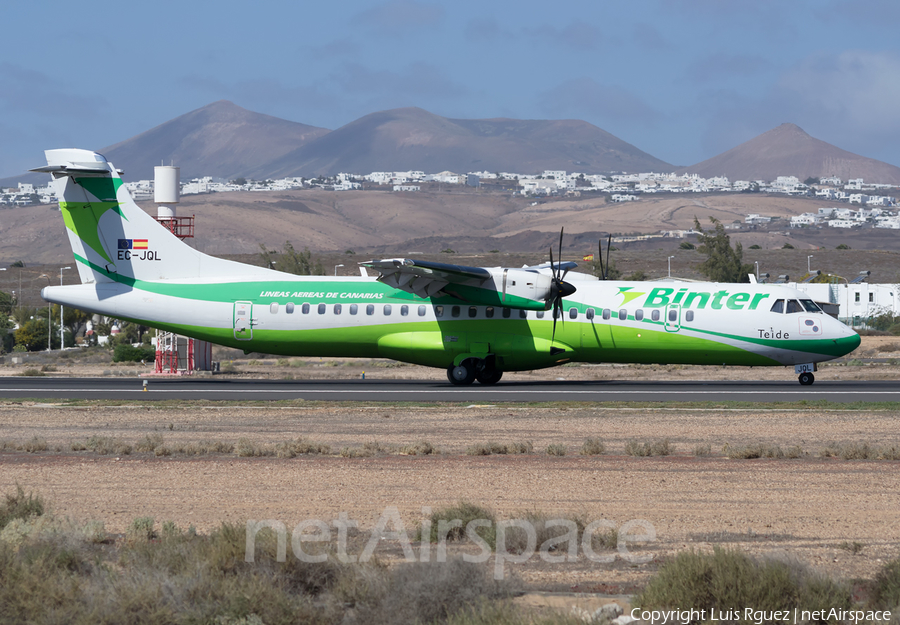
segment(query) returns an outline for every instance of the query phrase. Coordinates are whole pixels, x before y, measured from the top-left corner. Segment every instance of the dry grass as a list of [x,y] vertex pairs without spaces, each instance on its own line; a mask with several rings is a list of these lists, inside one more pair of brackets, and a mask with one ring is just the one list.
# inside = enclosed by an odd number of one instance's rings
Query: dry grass
[[805,455],[802,449],[798,446],[793,446],[783,449],[779,446],[762,443],[754,443],[756,444],[740,445],[734,446],[726,445],[724,449],[725,454],[728,458],[735,459],[779,458],[799,458]]
[[833,443],[828,445],[820,451],[820,457],[837,457],[847,460],[900,460],[900,447],[896,446],[882,446],[874,444],[855,442],[849,443]]

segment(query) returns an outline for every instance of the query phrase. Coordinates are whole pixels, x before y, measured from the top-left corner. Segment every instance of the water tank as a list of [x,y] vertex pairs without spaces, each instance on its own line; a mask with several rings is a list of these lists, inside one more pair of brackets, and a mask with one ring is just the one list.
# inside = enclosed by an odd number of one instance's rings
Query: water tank
[[180,183],[180,168],[173,166],[155,166],[154,194],[154,202],[158,204],[173,204],[178,203],[179,199]]

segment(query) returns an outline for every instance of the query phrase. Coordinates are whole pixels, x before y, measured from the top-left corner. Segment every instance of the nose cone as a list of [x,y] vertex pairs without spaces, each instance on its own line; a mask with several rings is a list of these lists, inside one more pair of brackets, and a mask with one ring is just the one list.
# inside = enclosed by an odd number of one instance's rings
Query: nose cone
[[576,292],[576,288],[571,284],[563,281],[559,281],[558,286],[559,291],[559,295],[564,298],[570,296]]
[[860,335],[851,329],[847,328],[849,332],[842,336],[834,340],[836,347],[836,352],[838,356],[842,356],[852,352],[859,347],[861,340]]

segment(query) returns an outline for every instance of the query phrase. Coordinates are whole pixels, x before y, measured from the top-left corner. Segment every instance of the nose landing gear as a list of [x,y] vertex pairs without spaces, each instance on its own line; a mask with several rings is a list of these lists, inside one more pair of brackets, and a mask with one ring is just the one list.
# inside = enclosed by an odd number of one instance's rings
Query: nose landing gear
[[799,375],[799,383],[802,385],[811,385],[815,382],[814,374],[810,372],[805,372]]
[[798,380],[801,385],[811,385],[815,382],[814,372],[817,371],[817,367],[816,363],[808,363],[804,364],[795,365],[795,374],[799,374]]

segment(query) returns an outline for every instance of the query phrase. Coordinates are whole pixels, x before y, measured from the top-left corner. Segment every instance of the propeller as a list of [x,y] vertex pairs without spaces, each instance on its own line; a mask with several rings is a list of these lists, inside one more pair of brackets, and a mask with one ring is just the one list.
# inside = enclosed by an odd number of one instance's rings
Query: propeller
[[[568,268],[561,272],[558,265],[554,264],[552,246],[551,244],[550,251],[550,262],[552,274],[552,280],[550,294],[550,298],[552,302],[553,330],[552,332],[551,345],[555,339],[555,334],[557,318],[562,316],[562,299],[575,293],[576,289],[573,285],[564,281],[565,276],[568,272]],[[562,244],[564,232],[564,227],[562,227],[560,232],[559,251],[559,259],[561,263],[562,251]]]
[[598,247],[600,264],[601,276],[600,276],[602,280],[608,280],[609,264],[609,256],[611,244],[611,234],[608,235],[607,250],[607,259],[605,267],[603,262],[602,239],[603,238],[599,239]]

